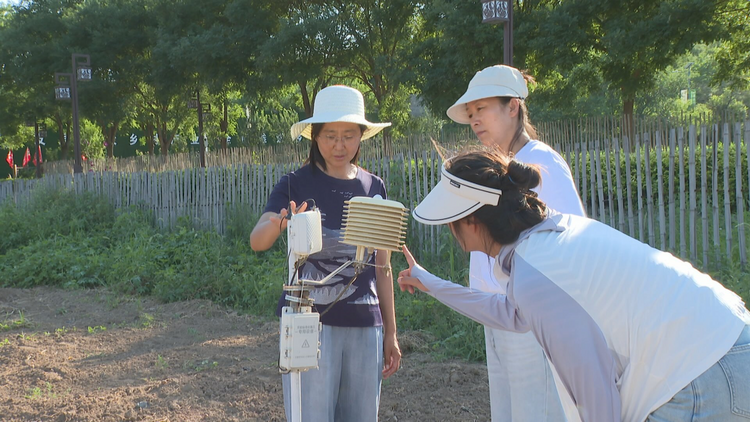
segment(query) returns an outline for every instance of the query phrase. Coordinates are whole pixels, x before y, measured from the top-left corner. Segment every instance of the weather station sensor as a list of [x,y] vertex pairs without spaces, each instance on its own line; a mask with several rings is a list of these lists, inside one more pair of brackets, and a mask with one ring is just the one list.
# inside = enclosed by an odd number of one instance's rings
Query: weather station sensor
[[292,215],[287,224],[288,256],[289,279],[284,288],[287,305],[282,308],[280,330],[280,351],[279,368],[282,373],[289,373],[291,377],[291,422],[301,422],[301,398],[300,373],[317,367],[320,354],[320,314],[313,311],[313,300],[308,296],[315,285],[324,284],[341,271],[352,265],[355,269],[354,279],[368,266],[375,266],[370,262],[375,250],[381,250],[388,254],[386,262],[390,262],[390,254],[394,251],[401,251],[406,234],[408,210],[397,201],[366,197],[352,197],[345,205],[341,243],[356,246],[355,258],[346,262],[321,280],[305,280],[299,278],[299,270],[307,257],[322,250],[322,233],[321,214],[317,208]]

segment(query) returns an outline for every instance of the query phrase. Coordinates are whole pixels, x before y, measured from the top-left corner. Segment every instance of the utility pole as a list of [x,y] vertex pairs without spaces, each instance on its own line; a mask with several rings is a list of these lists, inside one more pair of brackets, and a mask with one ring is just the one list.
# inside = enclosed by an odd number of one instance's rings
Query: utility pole
[[482,23],[502,23],[504,27],[503,64],[513,67],[513,18],[512,1],[496,0],[482,0],[482,11],[483,19]]

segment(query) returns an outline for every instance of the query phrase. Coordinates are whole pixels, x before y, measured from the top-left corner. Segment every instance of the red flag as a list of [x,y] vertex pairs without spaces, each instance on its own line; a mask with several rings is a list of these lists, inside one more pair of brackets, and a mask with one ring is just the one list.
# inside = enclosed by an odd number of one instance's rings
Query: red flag
[[43,162],[42,157],[41,146],[38,146],[38,149],[34,156],[33,160],[33,164],[36,166],[37,166]]
[[31,160],[31,158],[28,146],[27,148],[23,159],[22,166],[25,167]]
[[14,160],[13,151],[11,150],[10,149],[6,158],[6,161],[11,168],[15,167],[14,166]]

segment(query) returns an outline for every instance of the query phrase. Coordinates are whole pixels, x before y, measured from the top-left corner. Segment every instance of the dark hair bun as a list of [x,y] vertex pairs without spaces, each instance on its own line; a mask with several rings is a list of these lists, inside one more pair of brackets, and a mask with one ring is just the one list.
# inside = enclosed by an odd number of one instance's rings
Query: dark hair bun
[[541,222],[546,217],[546,206],[532,190],[540,184],[541,174],[538,168],[509,158],[497,149],[491,149],[459,154],[446,164],[447,171],[460,178],[484,186],[503,190],[498,205],[485,205],[476,210],[469,218],[473,218],[485,226],[493,240],[500,244],[509,244],[517,240],[521,232]]
[[509,189],[530,190],[535,188],[541,183],[541,175],[539,169],[535,166],[526,164],[522,162],[513,159],[509,161],[507,168],[506,178],[509,183],[505,186]]

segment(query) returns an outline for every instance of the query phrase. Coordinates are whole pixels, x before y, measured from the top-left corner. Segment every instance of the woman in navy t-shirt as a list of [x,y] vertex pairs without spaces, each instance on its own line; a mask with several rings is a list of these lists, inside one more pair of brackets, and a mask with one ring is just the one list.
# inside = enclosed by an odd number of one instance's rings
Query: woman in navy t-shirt
[[[397,342],[392,279],[388,254],[377,251],[372,262],[376,266],[369,266],[351,283],[355,269],[348,267],[323,284],[314,287],[310,294],[316,312],[320,312],[322,325],[319,368],[301,373],[301,405],[303,421],[377,421],[381,382],[399,369],[401,353]],[[382,180],[357,165],[361,141],[377,134],[391,123],[372,123],[365,120],[363,96],[358,90],[344,86],[333,86],[321,90],[316,97],[313,117],[295,124],[291,129],[292,138],[297,139],[300,135],[312,140],[309,159],[303,167],[282,177],[273,190],[264,211],[250,237],[251,247],[258,252],[270,248],[286,227],[287,208],[306,210],[308,198],[319,208],[322,217],[323,249],[309,257],[299,270],[300,279],[321,280],[355,256],[356,247],[341,243],[344,202],[355,196],[386,197],[385,185]],[[288,420],[291,412],[291,388],[289,375],[283,377],[285,405]],[[286,302],[283,294],[279,301],[278,315]]]

